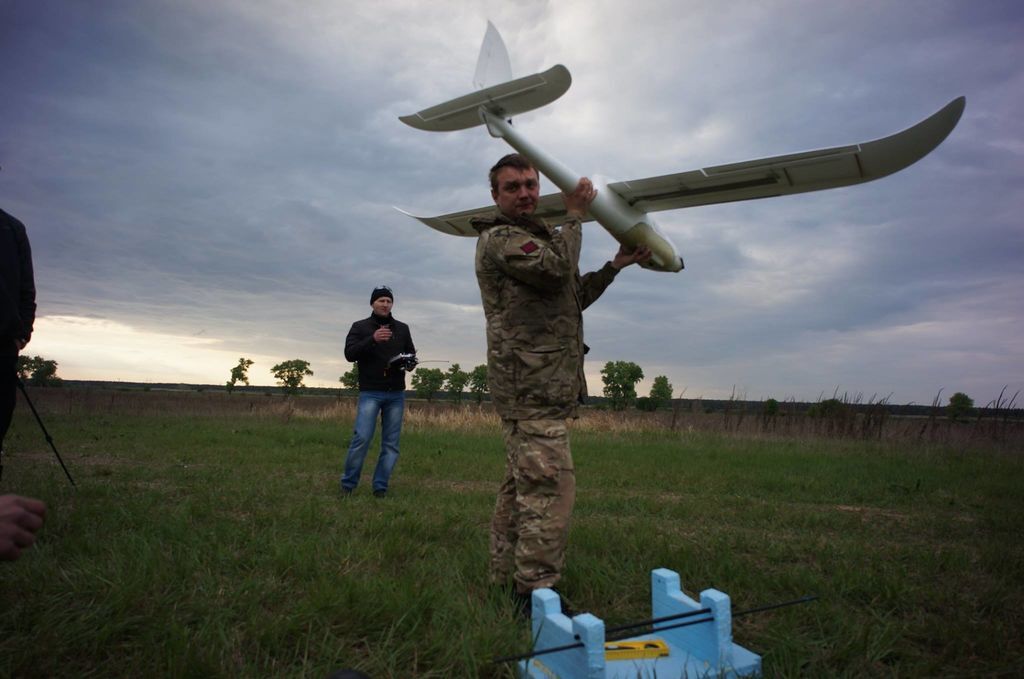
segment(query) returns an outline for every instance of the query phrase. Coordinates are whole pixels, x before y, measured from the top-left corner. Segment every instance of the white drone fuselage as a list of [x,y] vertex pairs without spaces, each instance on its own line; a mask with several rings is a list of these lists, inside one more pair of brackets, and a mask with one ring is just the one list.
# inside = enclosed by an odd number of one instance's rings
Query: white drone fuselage
[[[649,268],[665,271],[680,271],[684,266],[683,261],[672,244],[660,231],[654,221],[645,213],[634,209],[619,195],[609,188],[607,180],[599,176],[589,177],[598,191],[588,209],[589,214],[619,242],[629,247],[647,246],[652,252]],[[533,163],[535,167],[564,193],[569,193],[575,189],[581,177],[533,144],[507,121],[481,107],[480,115],[491,136],[502,139]]]

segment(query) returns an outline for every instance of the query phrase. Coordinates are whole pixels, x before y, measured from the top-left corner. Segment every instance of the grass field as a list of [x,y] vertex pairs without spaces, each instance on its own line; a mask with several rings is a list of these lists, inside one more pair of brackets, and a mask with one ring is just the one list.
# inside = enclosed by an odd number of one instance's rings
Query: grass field
[[[352,417],[351,403],[330,401],[305,409],[271,397],[113,392],[39,397],[41,413],[79,487],[69,486],[26,407],[20,405],[10,435],[1,490],[43,498],[50,509],[39,543],[17,562],[0,564],[0,677],[323,677],[337,667],[356,667],[375,677],[512,677],[512,667],[491,664],[492,657],[529,650],[528,625],[486,581],[487,525],[504,459],[495,420],[472,412],[409,413],[390,498],[372,498],[365,480],[352,498],[340,499],[337,484]],[[579,490],[563,589],[574,604],[614,625],[649,617],[649,571],[662,566],[677,571],[691,596],[710,586],[729,593],[735,610],[816,594],[818,602],[735,620],[734,640],[762,656],[766,676],[858,677],[1017,676],[1024,672],[1024,456],[1007,447],[726,434],[584,418],[572,432]]]

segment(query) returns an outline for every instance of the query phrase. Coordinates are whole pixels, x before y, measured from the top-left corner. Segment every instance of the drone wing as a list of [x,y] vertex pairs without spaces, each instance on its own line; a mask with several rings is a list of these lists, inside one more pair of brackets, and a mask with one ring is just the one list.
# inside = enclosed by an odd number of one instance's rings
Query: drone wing
[[[924,157],[943,141],[957,124],[964,110],[965,98],[959,97],[925,120],[899,133],[870,142],[773,157],[648,178],[611,183],[606,187],[642,213],[808,192],[857,184],[880,178],[901,170]],[[469,223],[473,218],[493,215],[495,208],[492,204],[480,208],[434,217],[421,217],[400,211],[443,233],[470,237],[478,235]],[[561,221],[566,214],[560,192],[541,196],[535,216],[553,223]],[[588,214],[583,221],[590,221],[594,218]]]
[[[470,223],[472,219],[480,217],[492,217],[497,209],[493,203],[482,207],[435,217],[424,217],[418,216],[396,207],[398,211],[421,222],[430,227],[447,234],[459,236],[475,237],[479,234],[473,229]],[[534,217],[554,223],[561,222],[566,213],[561,193],[552,193],[540,197]],[[584,221],[589,221],[593,218],[588,215]]]
[[899,133],[869,142],[724,165],[669,175],[612,183],[607,186],[642,213],[808,192],[857,184],[880,178],[901,170],[924,157],[943,141],[958,123],[965,106],[965,97],[959,97],[925,120]]

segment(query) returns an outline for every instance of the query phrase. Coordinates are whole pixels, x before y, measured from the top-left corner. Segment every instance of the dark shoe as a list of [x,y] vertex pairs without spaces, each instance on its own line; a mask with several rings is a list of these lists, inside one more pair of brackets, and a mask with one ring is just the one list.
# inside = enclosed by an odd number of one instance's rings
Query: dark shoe
[[559,596],[561,609],[562,613],[567,617],[572,618],[585,611],[577,611],[569,602],[563,593],[553,586],[550,589]]
[[382,498],[386,497],[388,491],[384,490],[374,490],[373,492],[373,496],[378,498]]
[[561,601],[561,606],[562,614],[569,618],[573,618],[585,611],[578,611],[563,598]]
[[[515,584],[503,585],[501,587],[511,599],[515,608],[517,613],[527,618],[532,618],[532,592],[526,593],[519,592]],[[564,594],[554,587],[549,587],[558,597],[559,595],[561,611],[567,617],[572,618],[581,613],[586,612],[576,610],[567,600]]]

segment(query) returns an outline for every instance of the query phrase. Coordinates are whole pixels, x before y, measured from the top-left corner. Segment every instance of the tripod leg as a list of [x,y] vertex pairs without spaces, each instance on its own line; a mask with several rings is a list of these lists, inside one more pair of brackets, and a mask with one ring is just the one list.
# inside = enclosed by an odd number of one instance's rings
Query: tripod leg
[[18,375],[16,375],[17,384],[30,408],[46,439],[54,453],[64,472],[73,487],[77,486],[64,463],[58,451],[52,438],[46,428],[28,394],[24,384]]

